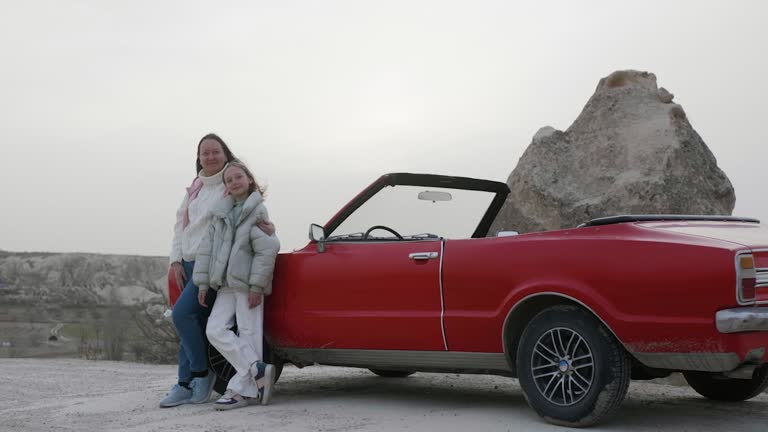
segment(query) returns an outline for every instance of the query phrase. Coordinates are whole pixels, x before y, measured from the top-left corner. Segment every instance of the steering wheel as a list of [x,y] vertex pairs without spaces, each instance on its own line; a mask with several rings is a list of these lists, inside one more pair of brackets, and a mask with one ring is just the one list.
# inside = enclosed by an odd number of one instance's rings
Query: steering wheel
[[404,240],[402,236],[394,230],[393,229],[386,226],[380,225],[375,225],[377,226],[373,226],[366,231],[363,236],[363,240],[369,239],[368,238],[370,233],[375,230],[377,229],[381,229],[389,232],[393,234],[400,240]]

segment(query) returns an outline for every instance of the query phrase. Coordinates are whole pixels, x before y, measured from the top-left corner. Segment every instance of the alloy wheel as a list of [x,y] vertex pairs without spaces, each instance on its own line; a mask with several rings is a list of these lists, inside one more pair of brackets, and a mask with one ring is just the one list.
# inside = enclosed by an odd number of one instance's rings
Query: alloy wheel
[[582,400],[592,387],[595,377],[595,363],[591,348],[581,335],[569,328],[559,327],[545,332],[537,341],[531,357],[531,365],[535,384],[542,396],[552,403],[559,406],[571,406]]

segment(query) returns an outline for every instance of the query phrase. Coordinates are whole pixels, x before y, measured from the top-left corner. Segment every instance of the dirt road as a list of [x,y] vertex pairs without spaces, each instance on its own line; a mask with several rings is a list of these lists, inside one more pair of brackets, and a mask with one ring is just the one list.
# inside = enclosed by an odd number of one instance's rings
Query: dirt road
[[[0,431],[210,431],[214,432],[257,431],[277,432],[292,431],[386,431],[399,430],[440,432],[521,431],[559,431],[568,430],[544,423],[527,406],[516,380],[502,377],[420,373],[404,379],[380,378],[364,370],[314,366],[299,370],[288,366],[279,382],[273,404],[268,406],[253,406],[229,412],[215,412],[210,404],[161,409],[156,405],[174,382],[175,367],[115,362],[102,362],[58,359],[52,360],[0,359]],[[632,384],[628,397],[620,411],[611,421],[590,430],[601,431],[653,431],[732,432],[768,430],[768,393],[740,405],[708,402],[688,388],[640,382]]]

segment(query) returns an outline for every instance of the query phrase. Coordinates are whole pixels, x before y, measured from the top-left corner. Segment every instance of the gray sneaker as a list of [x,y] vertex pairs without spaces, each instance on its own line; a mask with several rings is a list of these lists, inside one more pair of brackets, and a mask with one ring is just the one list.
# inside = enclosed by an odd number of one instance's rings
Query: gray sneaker
[[192,390],[191,403],[196,404],[200,404],[208,402],[211,396],[216,379],[216,375],[210,371],[206,377],[198,378],[193,378],[190,384]]
[[251,366],[251,372],[254,377],[258,390],[258,398],[262,405],[268,405],[272,396],[272,389],[275,379],[275,369],[273,365],[259,361]]
[[191,389],[182,386],[178,384],[174,384],[168,394],[159,404],[160,408],[165,408],[178,406],[184,404],[191,403],[191,398],[193,393]]
[[228,388],[224,395],[214,403],[214,409],[219,411],[226,410],[230,410],[248,406],[254,398],[251,398],[240,395],[233,391]]

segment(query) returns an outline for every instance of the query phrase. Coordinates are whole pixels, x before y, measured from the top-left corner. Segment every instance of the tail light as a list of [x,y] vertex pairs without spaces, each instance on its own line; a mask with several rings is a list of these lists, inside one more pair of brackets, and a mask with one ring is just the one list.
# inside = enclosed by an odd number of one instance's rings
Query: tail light
[[755,301],[756,297],[755,282],[756,282],[755,278],[743,278],[741,281],[741,293],[742,301],[748,302]]
[[753,303],[756,299],[756,274],[754,260],[753,256],[750,254],[737,255],[737,292],[739,303]]

